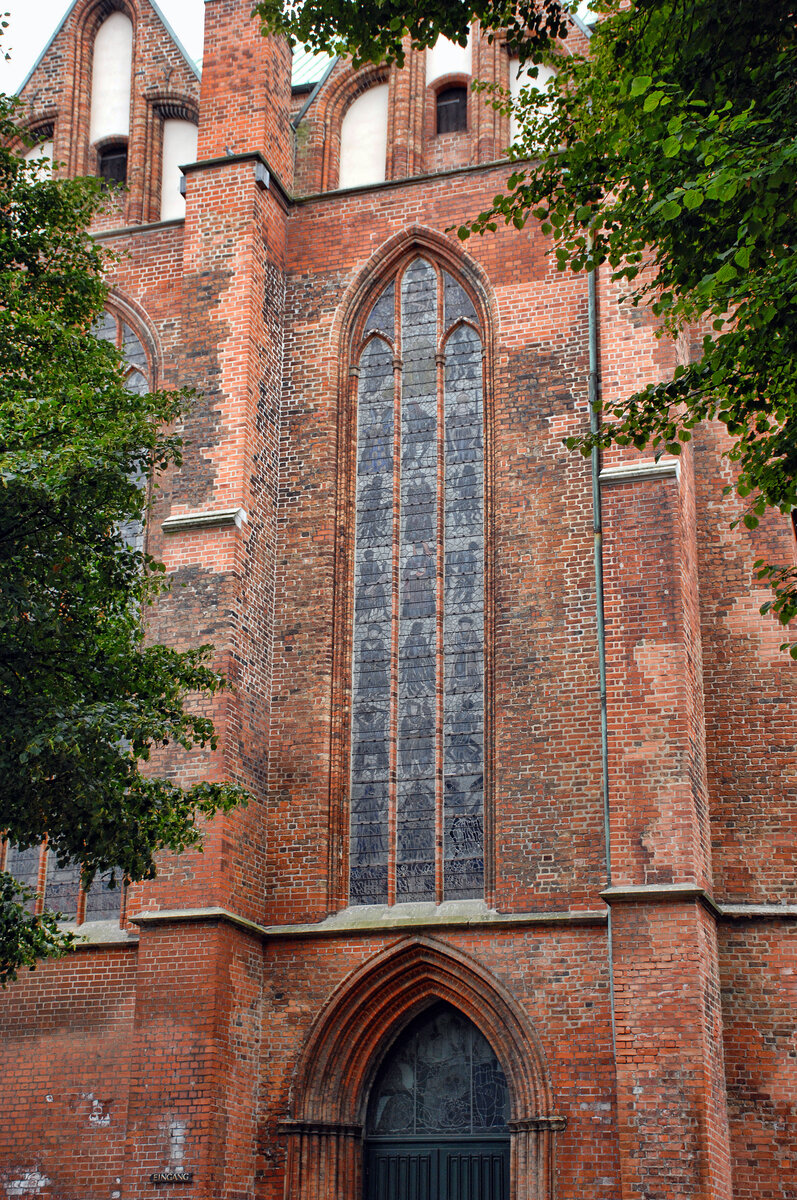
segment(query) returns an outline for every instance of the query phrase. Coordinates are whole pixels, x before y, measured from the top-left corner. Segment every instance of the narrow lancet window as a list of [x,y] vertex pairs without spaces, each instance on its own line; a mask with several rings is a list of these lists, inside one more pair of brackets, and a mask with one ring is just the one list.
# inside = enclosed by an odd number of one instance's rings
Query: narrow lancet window
[[127,139],[130,129],[130,111],[133,46],[133,25],[125,13],[115,12],[110,15],[99,28],[94,42],[89,139],[92,144],[109,139]]
[[350,903],[437,902],[482,896],[484,881],[484,460],[481,338],[473,302],[459,282],[420,257],[409,264],[397,286],[389,283],[367,317],[358,367],[357,457],[351,775]]

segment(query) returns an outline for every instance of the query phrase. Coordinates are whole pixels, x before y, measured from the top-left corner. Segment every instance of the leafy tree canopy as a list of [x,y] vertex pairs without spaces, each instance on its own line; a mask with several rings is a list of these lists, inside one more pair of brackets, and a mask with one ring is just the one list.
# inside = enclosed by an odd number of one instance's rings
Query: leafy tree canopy
[[439,34],[465,45],[471,22],[477,18],[487,30],[500,30],[509,43],[539,54],[556,39],[567,35],[567,13],[560,0],[522,0],[517,4],[509,0],[365,0],[267,0],[259,0],[253,10],[262,20],[264,32],[286,34],[291,40],[319,50],[352,55],[356,64],[365,61],[404,61],[406,36],[410,36],[414,47],[422,48],[433,45]]
[[[461,38],[473,17],[495,31],[508,22],[517,42],[524,23],[532,38],[520,52],[555,66],[557,75],[546,93],[527,86],[515,106],[522,132],[512,154],[518,164],[505,193],[459,233],[491,231],[501,219],[521,227],[531,218],[551,237],[559,269],[581,271],[605,266],[632,304],[649,304],[670,336],[695,326],[706,332],[699,359],[677,369],[673,378],[606,406],[600,432],[568,441],[588,454],[594,443],[645,446],[677,454],[698,422],[714,418],[726,425],[738,474],[737,492],[748,500],[743,522],[753,529],[768,505],[792,515],[797,507],[797,38],[797,11],[793,0],[770,0],[764,5],[734,0],[595,0],[598,19],[586,57],[560,41],[562,8],[526,0],[519,7],[436,0],[357,0],[305,0],[275,18],[272,0],[257,6],[267,28],[280,28],[319,47],[341,46],[362,57],[398,57],[398,40],[409,31],[418,45],[429,45],[437,32]],[[794,566],[757,562],[759,577],[772,585],[775,597],[767,605],[785,626],[797,613],[797,571]],[[495,105],[512,107],[500,89],[487,88]]]
[[[160,392],[140,396],[127,389],[118,350],[90,333],[106,302],[105,254],[85,230],[104,199],[97,180],[53,180],[44,168],[5,148],[18,142],[14,100],[0,96],[0,478],[0,777],[0,830],[22,850],[46,839],[60,865],[77,860],[87,888],[97,872],[111,870],[131,880],[153,877],[157,849],[179,851],[200,841],[199,821],[246,799],[234,785],[202,783],[187,788],[144,767],[155,746],[214,747],[212,721],[197,711],[196,698],[214,693],[224,682],[208,665],[210,646],[184,652],[145,643],[142,614],[165,584],[163,567],[141,552],[129,532],[146,517],[146,481],[180,458],[180,441],[164,431],[186,405],[187,394]],[[42,955],[62,953],[71,943],[51,916],[33,917],[25,909],[26,893],[7,875],[0,875],[0,983]]]

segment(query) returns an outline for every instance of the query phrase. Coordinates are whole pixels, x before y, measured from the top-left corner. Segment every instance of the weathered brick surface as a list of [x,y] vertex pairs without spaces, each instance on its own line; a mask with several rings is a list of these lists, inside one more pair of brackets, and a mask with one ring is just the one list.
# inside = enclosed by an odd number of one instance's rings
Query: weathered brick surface
[[795,939],[793,927],[776,920],[765,923],[738,921],[722,929],[720,937],[724,1038],[730,1132],[733,1161],[734,1197],[738,1200],[784,1200],[797,1192],[797,1156],[794,1129],[797,1106],[797,975],[795,971]]
[[[332,1129],[343,1112],[360,1121],[377,1059],[414,1006],[447,995],[488,1031],[511,1077],[518,1059],[534,1063],[535,1099],[515,1093],[516,1112],[566,1120],[566,1127],[515,1130],[514,1200],[556,1196],[602,1200],[783,1200],[794,1192],[793,918],[729,920],[710,903],[794,903],[795,785],[793,667],[777,649],[783,633],[760,613],[752,560],[761,553],[792,562],[795,538],[786,520],[770,519],[755,534],[729,529],[728,469],[716,431],[699,431],[676,476],[616,480],[603,486],[612,880],[611,945],[608,935],[590,463],[565,451],[561,438],[587,427],[587,281],[556,272],[533,224],[460,244],[451,230],[487,206],[506,178],[507,120],[471,96],[468,130],[437,138],[422,56],[410,54],[403,70],[337,64],[292,137],[288,119],[308,97],[290,96],[286,47],[259,39],[244,0],[209,0],[200,114],[199,166],[188,170],[186,220],[157,226],[158,97],[197,107],[198,83],[144,0],[126,6],[137,28],[130,191],[104,219],[103,242],[119,252],[110,304],[142,339],[152,384],[199,390],[184,422],[185,460],[154,496],[147,547],[165,562],[174,586],[149,616],[149,635],[182,647],[210,641],[233,687],[208,705],[220,735],[216,753],[160,755],[154,765],[182,779],[237,778],[253,791],[251,805],[208,829],[204,853],[162,858],[158,880],[130,888],[126,913],[138,944],[97,946],[25,976],[2,997],[0,1173],[9,1195],[54,1200],[155,1200],[149,1173],[178,1165],[195,1172],[190,1197],[359,1200],[357,1132]],[[345,906],[353,518],[351,343],[359,309],[404,259],[421,252],[464,279],[484,315],[487,494],[487,894],[498,914],[548,917],[544,923],[270,937],[264,926],[320,921]],[[24,92],[33,125],[55,121],[56,154],[71,172],[90,168],[87,131],[91,31],[112,5],[79,3]],[[676,354],[640,311],[617,307],[611,287],[599,280],[599,353],[604,396],[614,397],[673,370]],[[340,120],[360,90],[385,79],[390,85],[387,185],[337,193]],[[165,517],[241,508],[245,522],[163,533]],[[474,34],[476,71],[507,85],[507,50]],[[336,1064],[317,1065],[330,1048],[360,1066],[325,1093]],[[177,921],[163,910],[224,908],[252,926],[209,915]],[[257,153],[278,177],[267,190],[255,181]],[[649,453],[611,451],[604,466],[648,459]],[[597,915],[572,922],[556,918],[583,909]],[[378,1047],[365,1065],[356,1056],[363,1045]],[[310,1113],[326,1132],[299,1128]]]
[[741,500],[722,497],[722,489],[732,480],[731,465],[719,455],[725,444],[716,430],[700,429],[695,448],[702,633],[706,703],[706,731],[714,868],[718,897],[732,901],[794,903],[797,836],[797,782],[794,755],[793,663],[778,649],[789,633],[774,621],[760,618],[758,609],[772,595],[754,577],[752,563],[760,557],[786,565],[794,562],[797,545],[789,519],[769,514],[753,534],[740,525],[732,530],[727,526],[744,512]]
[[40,966],[34,974],[23,973],[4,999],[0,1015],[0,1076],[3,1080],[3,1116],[0,1122],[0,1179],[8,1196],[112,1196],[124,1171],[124,1152],[130,1080],[132,1022],[136,987],[136,954],[134,946],[122,949],[92,949],[73,954],[68,961]]

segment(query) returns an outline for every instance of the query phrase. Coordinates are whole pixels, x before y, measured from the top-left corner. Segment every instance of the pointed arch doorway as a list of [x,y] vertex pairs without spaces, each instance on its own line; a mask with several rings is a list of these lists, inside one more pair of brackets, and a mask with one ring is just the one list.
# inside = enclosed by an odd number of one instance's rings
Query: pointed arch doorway
[[448,1003],[437,1003],[417,1017],[399,1036],[385,1056],[372,1087],[366,1118],[364,1156],[364,1200],[509,1200],[510,1159],[509,1094],[506,1076],[489,1042],[470,1020]]
[[[555,1112],[549,1076],[537,1032],[499,980],[467,954],[430,938],[414,935],[368,958],[341,983],[318,1015],[295,1068],[289,1117],[280,1126],[286,1138],[285,1200],[364,1200],[366,1147],[370,1147],[368,1108],[379,1092],[382,1067],[391,1061],[391,1048],[399,1049],[402,1036],[438,1004],[448,1005],[480,1031],[500,1056],[509,1100],[509,1185],[492,1200],[552,1200],[556,1132],[565,1128],[567,1120]],[[488,1200],[491,1194],[480,1190],[459,1193],[467,1200]],[[457,1193],[437,1192],[438,1197],[455,1200]],[[421,1200],[431,1200],[433,1193],[419,1192]]]

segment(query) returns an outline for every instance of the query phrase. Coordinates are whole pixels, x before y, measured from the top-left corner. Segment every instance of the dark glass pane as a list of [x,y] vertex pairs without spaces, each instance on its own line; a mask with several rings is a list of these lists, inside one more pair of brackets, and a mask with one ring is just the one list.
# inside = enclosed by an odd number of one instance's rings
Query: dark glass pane
[[432,1017],[416,1036],[417,1085],[416,1108],[416,1133],[421,1134],[449,1133],[454,1134],[469,1134],[471,1130],[471,1023],[448,1007]]
[[391,282],[384,290],[374,305],[366,321],[365,331],[378,330],[393,339],[395,323],[395,285]]
[[437,122],[437,133],[442,133],[463,130],[467,129],[467,90],[463,85],[444,89],[438,93],[436,102]]
[[80,863],[71,862],[59,867],[55,854],[48,850],[45,897],[45,905],[47,909],[59,912],[67,919],[74,920],[77,915],[77,911],[80,877]]
[[99,165],[98,174],[107,184],[122,185],[126,183],[127,169],[127,147],[109,147],[99,152]]
[[393,489],[393,368],[391,349],[383,340],[373,339],[361,355],[358,395],[357,506],[355,541],[355,602],[352,692],[352,739],[350,829],[350,902],[356,905],[388,902],[388,873],[390,660],[393,578],[392,533]]
[[[444,640],[445,663],[444,742],[444,897],[448,899],[477,898],[483,894],[484,877],[483,820],[484,723],[483,679],[484,675],[484,524],[482,362],[482,343],[473,328],[461,325],[446,342],[445,387],[446,457],[445,492],[446,546]],[[445,297],[447,319],[470,314],[473,305],[459,284],[447,278]]]
[[447,330],[457,319],[466,318],[476,323],[478,319],[472,301],[461,285],[447,272],[443,272],[444,286],[445,324]]
[[115,318],[109,312],[103,312],[97,319],[92,327],[92,333],[99,339],[112,341],[115,345],[117,336],[117,326]]
[[125,359],[128,364],[138,367],[144,373],[147,368],[147,360],[145,351],[138,337],[128,325],[123,324],[122,329],[123,338],[122,351]]
[[474,1133],[490,1131],[505,1127],[508,1119],[508,1090],[505,1076],[489,1044],[477,1033],[473,1040],[473,1068],[472,1072],[473,1102],[472,1129]]
[[[352,696],[350,895],[351,903],[385,903],[390,865],[394,867],[397,902],[434,902],[440,868],[435,836],[438,803],[442,801],[444,898],[474,898],[483,894],[484,650],[484,467],[481,339],[472,326],[458,326],[445,342],[444,398],[439,397],[440,273],[424,258],[415,258],[404,271],[400,284],[401,428],[394,430],[393,350],[381,339],[373,338],[362,353],[359,366]],[[456,279],[442,272],[444,323],[477,319],[473,303]],[[366,329],[394,333],[395,284],[384,290],[368,315]],[[395,816],[395,861],[390,863],[389,826]],[[394,559],[394,501],[398,500],[398,554]],[[438,737],[438,704],[442,692],[443,740]],[[394,435],[399,434],[400,472],[394,462]],[[394,473],[400,478],[400,495],[394,498]],[[390,769],[395,752],[395,783],[391,791]],[[441,477],[439,453],[445,454],[445,470]],[[440,399],[445,427],[439,428]]]
[[113,920],[119,918],[123,890],[121,884],[121,873],[116,871],[116,887],[110,887],[110,881],[111,871],[96,876],[86,897],[85,920]]
[[133,370],[127,375],[125,383],[128,390],[137,395],[143,395],[148,391],[146,378],[139,370]]
[[402,1034],[389,1052],[378,1074],[371,1094],[367,1120],[367,1133],[372,1136],[408,1137],[441,1135],[464,1136],[488,1132],[506,1132],[509,1115],[509,1099],[505,1075],[489,1043],[470,1021],[451,1006],[440,1004],[427,1011]]
[[[41,850],[39,845],[22,850],[11,844],[7,852],[5,869],[14,879],[35,891],[37,887]],[[28,911],[33,911],[35,901],[31,900],[25,906]]]
[[403,379],[401,417],[401,486],[400,551],[401,591],[399,610],[397,809],[396,899],[399,903],[435,900],[435,829],[437,576],[437,368],[436,363],[438,283],[435,271],[426,260],[416,259],[405,272],[401,288]]

